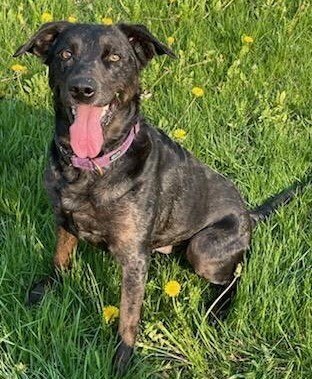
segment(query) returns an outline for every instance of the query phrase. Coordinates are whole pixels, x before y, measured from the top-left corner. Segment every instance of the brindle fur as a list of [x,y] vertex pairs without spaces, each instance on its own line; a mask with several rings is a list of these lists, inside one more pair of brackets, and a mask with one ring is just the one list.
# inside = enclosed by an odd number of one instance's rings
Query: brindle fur
[[[50,158],[45,177],[45,186],[51,199],[59,232],[56,252],[54,260],[55,267],[65,269],[70,263],[71,252],[79,238],[109,250],[122,266],[122,287],[120,311],[119,333],[121,341],[116,354],[116,360],[119,372],[123,372],[127,366],[135,341],[144,293],[144,289],[151,253],[158,249],[166,253],[171,252],[171,246],[188,243],[187,258],[197,273],[213,283],[225,285],[231,281],[236,264],[241,261],[243,253],[249,246],[252,226],[252,220],[238,191],[231,182],[206,166],[161,131],[154,128],[139,114],[139,73],[153,56],[165,54],[174,57],[173,52],[163,45],[142,25],[127,25],[105,26],[54,22],[43,25],[27,43],[17,50],[15,56],[28,52],[38,55],[49,67],[49,83],[54,95],[55,121],[55,138],[52,143]],[[75,168],[70,164],[69,157],[72,152],[69,142],[69,127],[73,121],[69,107],[77,102],[103,106],[111,101],[118,92],[119,103],[110,123],[103,128],[105,144],[102,149],[102,154],[120,145],[132,126],[139,120],[140,130],[127,153],[113,163],[102,173]],[[71,50],[74,58],[63,62],[58,54],[65,49]],[[80,97],[74,99],[70,92],[73,84],[83,89]],[[83,90],[90,82],[95,95],[84,98]],[[122,58],[117,62],[109,62],[106,58],[110,53],[117,54]],[[35,289],[42,294],[33,299],[37,301],[45,292],[42,284]]]

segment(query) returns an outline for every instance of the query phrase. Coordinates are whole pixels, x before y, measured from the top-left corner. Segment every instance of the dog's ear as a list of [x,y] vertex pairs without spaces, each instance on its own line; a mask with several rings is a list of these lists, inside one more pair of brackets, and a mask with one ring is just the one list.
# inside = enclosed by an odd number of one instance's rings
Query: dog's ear
[[116,25],[127,37],[135,52],[143,68],[155,55],[161,55],[166,54],[173,58],[177,58],[173,51],[159,41],[158,41],[156,37],[152,35],[149,31],[144,25],[138,24],[128,24],[120,23]]
[[72,25],[66,21],[59,21],[55,22],[51,22],[43,24],[40,28],[30,39],[30,40],[20,47],[17,50],[12,57],[17,57],[25,53],[31,53],[41,58],[45,62],[46,61],[49,49],[56,39],[58,35],[70,25]]

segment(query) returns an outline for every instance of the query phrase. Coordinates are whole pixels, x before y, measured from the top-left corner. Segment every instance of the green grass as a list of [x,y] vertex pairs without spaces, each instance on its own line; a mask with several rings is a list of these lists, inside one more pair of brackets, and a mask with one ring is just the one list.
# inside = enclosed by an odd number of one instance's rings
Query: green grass
[[[24,304],[25,294],[32,281],[50,272],[55,240],[52,212],[42,186],[42,177],[53,127],[53,114],[45,67],[35,58],[27,56],[14,61],[11,54],[39,27],[41,14],[45,11],[52,12],[55,19],[62,19],[72,15],[84,22],[97,22],[104,16],[117,20],[145,23],[163,42],[171,35],[176,39],[172,47],[179,56],[179,60],[161,57],[155,60],[143,74],[142,88],[152,93],[152,98],[143,102],[142,109],[149,119],[169,133],[180,127],[188,132],[183,144],[203,161],[232,179],[240,189],[248,204],[255,206],[301,177],[311,166],[312,52],[312,8],[309,1],[178,0],[173,2],[133,0],[113,1],[25,0],[23,9],[17,0],[3,0],[0,15],[0,144],[0,250],[0,378],[65,378],[114,378],[110,373],[117,323],[108,326],[102,321],[101,308],[108,304],[119,305],[120,269],[110,256],[83,244],[79,247],[72,272],[64,276],[64,286],[53,289],[39,307],[27,308]],[[228,320],[215,330],[203,319],[212,293],[209,284],[199,278],[175,256],[155,255],[152,261],[134,364],[127,378],[228,378],[267,379],[282,378],[311,378],[312,336],[311,214],[312,194],[310,189],[257,228],[249,253],[250,261],[243,271],[240,286]],[[170,279],[177,279],[182,285],[182,292],[174,301],[164,296],[163,285]],[[17,63],[26,65],[28,74],[15,75],[10,67]],[[191,92],[193,86],[204,87],[205,97],[195,99]],[[242,35],[251,35],[255,41],[247,48],[242,42]]]

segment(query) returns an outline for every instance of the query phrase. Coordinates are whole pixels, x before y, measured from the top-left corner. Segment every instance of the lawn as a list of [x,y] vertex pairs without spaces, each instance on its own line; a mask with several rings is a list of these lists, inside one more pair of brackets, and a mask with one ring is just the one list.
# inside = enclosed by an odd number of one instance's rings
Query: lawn
[[[0,14],[0,339],[0,378],[63,379],[112,379],[111,366],[118,319],[107,325],[101,312],[106,305],[119,306],[120,268],[108,254],[81,243],[76,254],[72,271],[64,275],[63,284],[50,291],[38,307],[25,307],[25,295],[33,281],[50,272],[55,240],[53,215],[42,185],[42,178],[53,128],[53,110],[45,67],[33,55],[12,59],[13,52],[36,31],[43,19],[66,19],[71,16],[82,22],[125,22],[144,23],[162,42],[169,43],[178,56],[177,61],[163,56],[155,59],[145,71],[142,80],[142,90],[148,94],[142,102],[142,112],[157,126],[178,139],[201,160],[233,180],[251,208],[303,177],[311,169],[312,91],[312,7],[309,1],[285,0],[172,0],[168,1],[118,0],[61,0],[2,0]],[[248,255],[250,261],[243,268],[240,285],[227,320],[216,327],[210,326],[204,317],[212,294],[211,286],[192,271],[178,255],[153,255],[145,297],[144,308],[133,365],[126,378],[135,379],[154,378],[239,379],[312,378],[312,259],[311,255],[312,241],[311,218],[312,193],[311,187],[286,207],[282,208],[267,222],[257,226]],[[175,299],[164,293],[164,286],[170,279],[181,283],[181,292]],[[192,92],[194,86],[203,89],[203,96],[196,97]]]

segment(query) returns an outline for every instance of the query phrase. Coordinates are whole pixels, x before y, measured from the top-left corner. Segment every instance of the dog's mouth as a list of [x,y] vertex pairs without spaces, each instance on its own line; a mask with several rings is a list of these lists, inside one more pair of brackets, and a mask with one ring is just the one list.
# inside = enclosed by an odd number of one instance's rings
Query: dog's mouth
[[98,106],[86,104],[78,104],[71,107],[71,113],[73,121],[69,129],[71,147],[75,155],[81,158],[95,158],[100,154],[104,141],[103,128],[110,123],[112,119],[117,106],[117,102],[114,98],[110,103],[103,106]]

